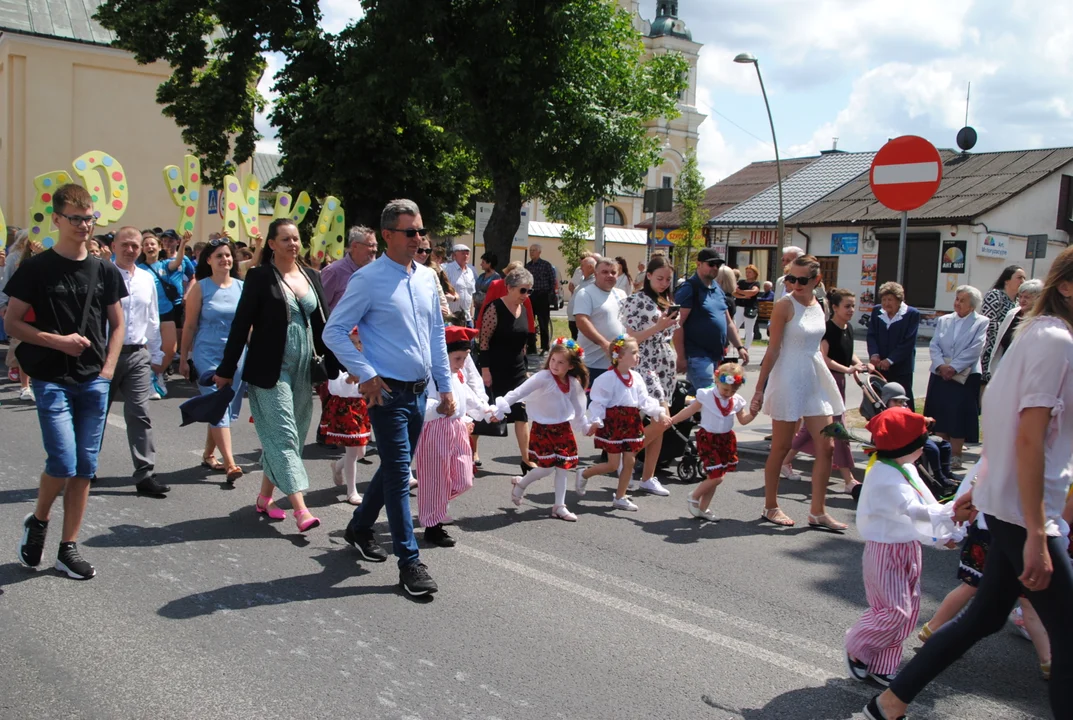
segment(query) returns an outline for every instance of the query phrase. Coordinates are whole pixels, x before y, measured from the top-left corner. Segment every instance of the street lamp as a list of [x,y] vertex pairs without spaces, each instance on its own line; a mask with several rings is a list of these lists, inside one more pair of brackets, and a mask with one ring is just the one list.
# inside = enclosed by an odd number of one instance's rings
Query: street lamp
[[773,121],[771,111],[759,66],[758,59],[750,53],[741,53],[734,58],[734,62],[741,64],[754,64],[767,111],[775,152],[779,196],[778,239],[780,246],[784,241],[784,228],[783,195],[781,165]]

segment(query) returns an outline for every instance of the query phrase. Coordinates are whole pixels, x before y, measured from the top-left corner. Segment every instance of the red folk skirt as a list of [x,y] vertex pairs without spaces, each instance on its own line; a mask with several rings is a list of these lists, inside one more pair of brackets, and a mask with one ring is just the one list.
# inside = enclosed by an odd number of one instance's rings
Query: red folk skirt
[[697,449],[708,479],[715,479],[722,478],[726,473],[735,471],[738,463],[737,443],[734,431],[718,434],[710,433],[702,428],[698,428],[696,439]]
[[530,460],[541,468],[551,468],[572,469],[578,466],[578,450],[573,430],[569,422],[558,423],[549,425],[533,422],[531,426],[528,455]]
[[360,397],[347,398],[330,395],[324,404],[317,435],[323,437],[326,444],[347,447],[367,446],[372,432],[367,412],[366,400]]
[[623,406],[616,406],[607,408],[602,427],[598,429],[594,441],[595,447],[615,454],[626,452],[636,453],[642,449],[644,441],[644,429],[641,417],[641,413],[638,408]]

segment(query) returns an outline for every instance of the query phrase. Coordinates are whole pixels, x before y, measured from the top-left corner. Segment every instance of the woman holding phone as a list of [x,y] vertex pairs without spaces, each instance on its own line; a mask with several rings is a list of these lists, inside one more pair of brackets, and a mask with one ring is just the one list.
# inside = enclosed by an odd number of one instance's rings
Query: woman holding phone
[[[673,280],[673,269],[663,255],[654,255],[645,269],[641,291],[630,296],[623,302],[620,313],[621,322],[627,333],[639,342],[638,364],[635,368],[646,380],[648,392],[668,410],[676,378],[676,353],[672,343],[673,332],[677,326],[679,308],[674,303],[671,287]],[[644,467],[642,473],[642,489],[660,495],[667,494],[655,478],[655,470],[662,444],[662,436],[667,426],[652,422],[646,427]]]

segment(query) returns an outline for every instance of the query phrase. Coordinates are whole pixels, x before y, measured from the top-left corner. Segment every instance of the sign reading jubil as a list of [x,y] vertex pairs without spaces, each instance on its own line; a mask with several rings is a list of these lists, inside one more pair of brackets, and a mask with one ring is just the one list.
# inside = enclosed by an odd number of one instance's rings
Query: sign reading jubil
[[310,249],[313,257],[322,262],[327,255],[336,261],[343,256],[345,245],[345,216],[344,211],[339,200],[333,196],[328,196],[323,202],[315,231],[310,241]]
[[126,211],[128,203],[128,187],[125,172],[120,162],[107,154],[99,151],[91,151],[76,159],[73,164],[75,171],[82,179],[86,188],[90,192],[98,227],[106,226],[119,221]]
[[181,233],[189,232],[193,233],[196,221],[197,210],[199,205],[201,172],[199,159],[191,155],[185,155],[182,169],[174,165],[166,166],[163,171],[165,183],[168,187],[174,204],[181,209],[179,220],[175,227]]
[[887,208],[897,211],[909,211],[919,208],[929,201],[938,189],[942,178],[942,159],[935,147],[925,139],[915,136],[901,136],[886,143],[874,157],[870,171],[870,186],[877,200]]

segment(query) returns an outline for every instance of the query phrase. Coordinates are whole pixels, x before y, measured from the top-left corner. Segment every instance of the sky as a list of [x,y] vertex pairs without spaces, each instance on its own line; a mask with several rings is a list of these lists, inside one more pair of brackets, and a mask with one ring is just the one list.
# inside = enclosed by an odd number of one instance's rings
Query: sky
[[[709,117],[701,124],[698,157],[708,185],[755,161],[775,158],[767,117],[754,67],[732,62],[738,52],[750,52],[759,59],[783,159],[810,155],[831,148],[836,137],[839,150],[877,151],[887,139],[908,133],[923,136],[940,148],[956,148],[955,135],[965,123],[967,85],[971,83],[968,122],[980,135],[974,151],[996,151],[1073,145],[1073,3],[1042,0],[695,0],[679,0],[679,14],[702,47],[698,69],[698,109]],[[326,29],[337,32],[353,18],[354,0],[320,0]],[[651,21],[657,0],[641,0],[641,15]],[[266,137],[272,132],[262,116],[257,125]],[[270,139],[261,143],[263,150],[275,147]],[[268,73],[261,90],[271,86]],[[270,72],[279,66],[270,58]]]

